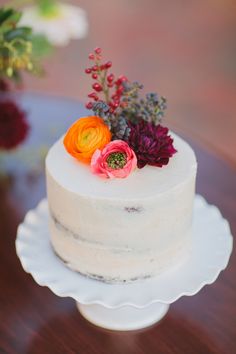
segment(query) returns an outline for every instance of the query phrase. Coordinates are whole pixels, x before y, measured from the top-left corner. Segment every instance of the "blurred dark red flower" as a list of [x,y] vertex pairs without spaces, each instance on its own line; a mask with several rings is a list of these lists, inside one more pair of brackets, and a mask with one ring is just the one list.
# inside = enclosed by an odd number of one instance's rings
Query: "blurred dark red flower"
[[156,126],[155,124],[142,120],[136,124],[129,123],[130,131],[129,137],[127,139],[128,144],[134,151],[136,155],[137,159],[137,164],[138,168],[143,168],[146,164],[154,166],[161,167],[168,164],[169,158],[173,156],[177,151],[173,145],[173,141],[172,137],[168,135],[169,131],[168,128],[161,126],[160,124]]
[[6,92],[10,90],[9,84],[4,79],[0,79],[0,92]]
[[19,145],[27,136],[29,130],[29,126],[26,120],[25,113],[21,110],[19,108],[15,103],[9,100],[0,101],[0,149],[5,149],[7,150],[12,149]]

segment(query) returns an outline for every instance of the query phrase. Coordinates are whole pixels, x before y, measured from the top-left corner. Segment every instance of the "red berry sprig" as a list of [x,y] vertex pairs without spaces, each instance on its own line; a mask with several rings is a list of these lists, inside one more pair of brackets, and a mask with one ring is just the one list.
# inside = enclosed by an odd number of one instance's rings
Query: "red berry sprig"
[[[109,70],[112,66],[112,61],[102,62],[102,49],[98,47],[94,49],[93,53],[90,53],[88,57],[93,63],[93,65],[85,69],[85,73],[91,75],[91,78],[96,81],[92,85],[93,91],[87,95],[91,99],[86,105],[86,108],[91,109],[93,106],[93,101],[105,101],[109,105],[110,109],[110,113],[114,113],[118,108],[122,106],[121,98],[124,88],[122,83],[128,81],[126,77],[122,75],[116,79],[113,73],[109,73]],[[101,95],[103,95],[103,100],[101,96]]]

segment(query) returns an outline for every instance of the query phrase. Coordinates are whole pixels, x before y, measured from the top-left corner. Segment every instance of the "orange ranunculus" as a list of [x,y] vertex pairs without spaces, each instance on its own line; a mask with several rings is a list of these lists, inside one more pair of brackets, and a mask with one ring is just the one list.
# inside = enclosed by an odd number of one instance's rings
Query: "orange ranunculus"
[[96,149],[103,149],[103,147],[111,141],[111,133],[108,127],[104,122],[102,118],[95,116],[90,116],[81,118],[74,123],[69,129],[66,134],[64,138],[64,145],[68,153],[80,161],[87,163],[90,163],[92,156]]

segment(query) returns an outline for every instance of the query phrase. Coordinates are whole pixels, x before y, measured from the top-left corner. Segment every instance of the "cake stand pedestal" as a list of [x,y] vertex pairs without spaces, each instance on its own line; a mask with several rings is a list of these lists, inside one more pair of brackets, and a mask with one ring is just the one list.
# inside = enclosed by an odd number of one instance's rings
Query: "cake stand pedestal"
[[68,268],[55,254],[51,246],[48,225],[48,207],[46,198],[40,202],[37,208],[28,212],[23,223],[18,228],[16,243],[16,250],[25,271],[31,274],[37,283],[42,286],[47,286],[57,295],[63,297],[68,296],[74,299],[81,314],[88,320],[94,324],[101,327],[114,330],[133,330],[147,327],[161,320],[167,312],[170,304],[174,302],[182,296],[196,294],[202,287],[215,281],[221,271],[226,268],[232,251],[233,241],[228,222],[222,216],[216,207],[208,204],[201,196],[196,196],[194,204],[193,217],[193,234],[192,249],[189,257],[179,265],[154,278],[127,284],[108,284],[87,278]]
[[130,330],[135,330],[147,327],[160,321],[164,317],[167,312],[169,308],[169,304],[158,303],[154,303],[143,308],[136,308],[129,305],[111,309],[104,306],[95,304],[91,305],[84,305],[77,302],[77,306],[81,315],[85,318],[90,322],[96,325],[107,329],[127,331]]

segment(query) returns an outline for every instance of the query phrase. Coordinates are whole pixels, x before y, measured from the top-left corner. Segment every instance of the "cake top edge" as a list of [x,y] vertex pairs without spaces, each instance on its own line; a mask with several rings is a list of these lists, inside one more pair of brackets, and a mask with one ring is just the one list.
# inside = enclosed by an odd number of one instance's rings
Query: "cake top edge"
[[130,200],[136,200],[143,198],[152,198],[153,196],[168,192],[171,192],[190,179],[196,177],[197,162],[195,154],[190,145],[177,135],[172,133],[179,153],[175,155],[168,165],[163,168],[157,168],[147,165],[145,169],[136,169],[128,178],[120,179],[112,179],[112,180],[97,178],[97,176],[91,173],[90,166],[81,163],[65,152],[63,144],[63,136],[51,147],[46,158],[46,171],[48,183],[53,180],[58,186],[70,192],[80,196],[103,199]]

